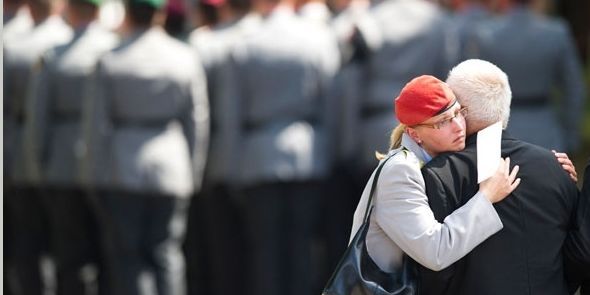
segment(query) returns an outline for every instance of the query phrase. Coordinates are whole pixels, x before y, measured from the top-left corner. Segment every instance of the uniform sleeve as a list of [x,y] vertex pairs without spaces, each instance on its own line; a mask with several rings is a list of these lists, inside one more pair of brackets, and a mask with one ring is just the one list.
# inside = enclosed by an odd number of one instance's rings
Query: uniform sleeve
[[49,116],[50,98],[52,94],[51,84],[51,66],[49,65],[51,58],[49,54],[45,54],[34,67],[29,90],[27,94],[26,104],[25,140],[24,148],[27,155],[25,158],[28,169],[36,181],[42,181],[42,174],[47,145],[46,143],[48,131],[46,130],[49,122]]
[[492,205],[483,194],[478,192],[471,200],[444,219],[443,223],[438,222],[429,206],[422,175],[417,164],[408,161],[390,163],[379,180],[375,213],[377,222],[389,237],[406,253],[417,262],[430,269],[437,271],[447,267],[467,254],[475,247],[503,227],[500,219]]
[[246,91],[241,91],[241,87],[236,57],[233,53],[226,61],[220,64],[217,78],[214,82],[214,86],[217,94],[216,99],[216,111],[217,132],[216,136],[217,142],[216,150],[217,156],[219,173],[231,184],[235,184],[239,178],[238,175],[237,163],[239,163],[239,148],[242,136],[241,125],[242,120],[241,109],[243,100],[245,100]]
[[93,188],[103,185],[108,184],[109,174],[107,173],[111,154],[110,143],[112,131],[111,111],[110,101],[108,92],[110,87],[108,80],[108,76],[101,62],[99,62],[95,68],[93,73],[86,82],[88,86],[84,88],[85,90],[82,105],[82,128],[83,132],[82,136],[84,151],[80,156],[79,162],[80,166],[80,182],[87,188]]
[[182,122],[183,127],[189,146],[189,151],[191,156],[193,171],[193,180],[194,186],[197,191],[200,189],[202,181],[208,152],[210,129],[210,112],[205,73],[199,60],[195,56],[194,63],[195,71],[190,80],[189,89],[189,94],[185,101],[189,104],[182,113],[180,121]]
[[[336,136],[338,127],[337,116],[341,111],[335,112],[333,107],[339,105],[338,98],[333,93],[336,74],[340,68],[340,53],[338,49],[337,41],[332,32],[322,27],[321,28],[319,37],[325,41],[320,43],[319,56],[320,60],[318,64],[320,76],[319,79],[319,87],[322,106],[321,112],[318,115],[324,120],[324,125],[327,129],[327,133],[330,139],[326,142],[329,144],[328,150],[335,151],[339,151],[335,144],[337,140]],[[334,163],[337,157],[338,152],[327,155],[330,157],[329,162]]]

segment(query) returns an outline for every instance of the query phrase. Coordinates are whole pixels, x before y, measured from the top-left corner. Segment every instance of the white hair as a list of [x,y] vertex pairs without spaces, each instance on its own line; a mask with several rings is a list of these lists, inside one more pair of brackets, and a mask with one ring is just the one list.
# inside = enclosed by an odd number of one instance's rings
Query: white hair
[[488,124],[492,124],[501,121],[504,130],[508,123],[510,112],[510,106],[512,95],[507,75],[499,68],[495,65],[487,61],[476,59],[471,59],[462,62],[453,68],[450,72],[446,82],[453,91],[461,105],[468,108],[467,122],[472,121]]

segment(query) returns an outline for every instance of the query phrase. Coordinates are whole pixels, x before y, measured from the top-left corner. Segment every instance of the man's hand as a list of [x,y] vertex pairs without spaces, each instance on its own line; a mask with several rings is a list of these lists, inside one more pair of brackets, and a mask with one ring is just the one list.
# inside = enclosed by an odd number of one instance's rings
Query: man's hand
[[564,170],[569,174],[571,179],[575,182],[577,182],[578,178],[577,177],[577,173],[573,164],[566,153],[560,153],[554,150],[552,150],[558,161],[561,165]]

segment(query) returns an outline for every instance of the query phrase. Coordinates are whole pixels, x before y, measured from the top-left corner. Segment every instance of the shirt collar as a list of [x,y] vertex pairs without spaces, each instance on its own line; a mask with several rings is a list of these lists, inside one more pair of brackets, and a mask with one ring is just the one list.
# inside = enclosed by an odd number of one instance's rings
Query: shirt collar
[[427,152],[410,137],[407,133],[403,133],[402,137],[401,146],[407,149],[416,155],[420,161],[422,165],[429,162],[432,158]]

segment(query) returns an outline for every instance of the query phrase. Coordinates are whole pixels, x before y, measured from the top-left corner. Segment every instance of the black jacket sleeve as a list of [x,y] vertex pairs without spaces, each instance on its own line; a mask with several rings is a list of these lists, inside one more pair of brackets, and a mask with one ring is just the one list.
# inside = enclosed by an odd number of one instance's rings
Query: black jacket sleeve
[[[425,295],[433,295],[454,294],[453,285],[453,279],[457,270],[460,268],[461,263],[460,261],[440,271],[433,271],[418,264],[418,271],[420,279],[420,294]],[[446,217],[454,211],[453,202],[450,202],[448,197],[450,192],[445,188],[439,176],[434,170],[425,166],[422,171],[426,187],[426,192],[430,206],[437,220],[442,223]]]
[[[564,255],[566,276],[572,294],[581,285],[590,286],[590,161],[586,168],[582,191],[579,196],[577,208],[573,219],[573,223],[563,248]],[[586,290],[589,295],[590,290]]]

